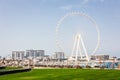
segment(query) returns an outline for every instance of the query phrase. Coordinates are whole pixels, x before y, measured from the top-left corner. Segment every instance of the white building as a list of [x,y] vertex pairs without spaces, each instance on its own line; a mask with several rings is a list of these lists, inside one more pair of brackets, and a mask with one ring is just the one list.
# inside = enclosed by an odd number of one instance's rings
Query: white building
[[45,51],[43,50],[26,50],[26,57],[29,58],[30,58],[43,57],[45,55]]
[[22,60],[24,58],[25,54],[25,52],[23,51],[12,51],[12,59],[17,60]]
[[54,59],[64,59],[65,57],[65,56],[64,52],[55,52],[53,56]]

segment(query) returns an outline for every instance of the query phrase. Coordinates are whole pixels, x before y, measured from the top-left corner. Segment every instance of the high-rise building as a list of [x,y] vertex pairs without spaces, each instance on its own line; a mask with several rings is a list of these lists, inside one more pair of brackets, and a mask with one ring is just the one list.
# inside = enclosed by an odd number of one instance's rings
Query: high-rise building
[[25,52],[23,51],[12,51],[12,59],[18,60],[22,60],[24,58],[25,54]]
[[26,50],[26,57],[29,58],[30,58],[43,57],[45,55],[45,51],[43,50]]
[[55,52],[53,56],[54,59],[64,59],[65,57],[65,56],[64,52]]

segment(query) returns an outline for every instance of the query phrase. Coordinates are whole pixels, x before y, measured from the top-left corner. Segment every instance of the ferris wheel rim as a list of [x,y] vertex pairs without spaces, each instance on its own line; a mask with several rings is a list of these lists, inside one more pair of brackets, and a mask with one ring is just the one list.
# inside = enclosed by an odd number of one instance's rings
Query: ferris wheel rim
[[59,42],[60,42],[58,38],[60,37],[58,37],[59,31],[59,29],[61,25],[65,18],[66,18],[73,15],[77,15],[85,17],[94,24],[94,26],[97,32],[97,43],[95,48],[93,49],[92,54],[92,55],[95,54],[98,49],[100,45],[100,32],[97,24],[95,20],[90,16],[84,13],[80,12],[70,12],[72,13],[68,13],[61,18],[60,19],[57,24],[56,29],[56,44],[59,49],[63,52],[64,52],[63,48],[62,47]]

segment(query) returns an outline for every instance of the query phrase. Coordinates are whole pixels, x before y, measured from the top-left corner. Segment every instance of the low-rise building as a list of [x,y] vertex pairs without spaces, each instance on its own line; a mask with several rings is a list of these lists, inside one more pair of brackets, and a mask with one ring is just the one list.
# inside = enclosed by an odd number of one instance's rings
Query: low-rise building
[[101,54],[94,54],[96,55],[91,55],[91,60],[109,60],[109,55]]
[[55,52],[53,56],[54,59],[64,59],[65,57],[65,56],[64,52]]
[[43,50],[26,50],[26,58],[33,58],[40,57],[44,57],[45,53],[45,51]]
[[22,60],[23,59],[25,55],[25,51],[12,51],[12,59],[17,60]]

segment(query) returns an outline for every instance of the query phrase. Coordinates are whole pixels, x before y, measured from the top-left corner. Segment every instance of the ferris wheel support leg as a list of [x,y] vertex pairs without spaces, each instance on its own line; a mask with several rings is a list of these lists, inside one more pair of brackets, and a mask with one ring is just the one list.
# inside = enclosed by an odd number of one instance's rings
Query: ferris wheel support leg
[[89,63],[89,58],[85,47],[82,37],[81,38],[81,43],[85,52],[86,58],[87,56],[87,60]]
[[78,34],[77,39],[77,46],[76,51],[75,62],[76,66],[78,62],[78,58],[79,48],[80,38]]
[[82,60],[82,49],[81,51],[80,42],[79,45],[79,49],[80,57]]
[[73,56],[76,45],[77,40],[76,37],[78,36],[75,36],[74,45],[73,46],[72,53],[70,57],[72,57]]

